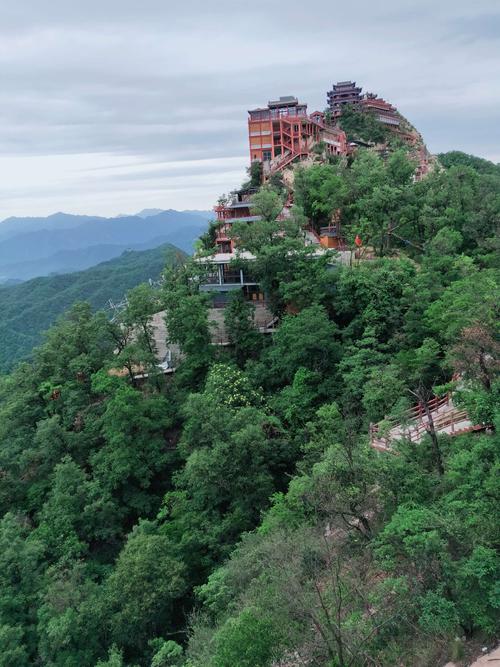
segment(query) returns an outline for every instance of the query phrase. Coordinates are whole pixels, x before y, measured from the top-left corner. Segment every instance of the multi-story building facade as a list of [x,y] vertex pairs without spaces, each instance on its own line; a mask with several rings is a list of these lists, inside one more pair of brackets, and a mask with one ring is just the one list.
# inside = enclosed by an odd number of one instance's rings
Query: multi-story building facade
[[[327,123],[324,114],[318,111],[308,115],[306,104],[300,103],[296,97],[288,96],[268,103],[267,107],[257,108],[249,111],[248,125],[250,162],[261,162],[264,182],[272,173],[281,171],[293,162],[310,158],[315,147],[321,144],[324,152],[331,155],[347,155],[348,149],[346,134],[339,128]],[[221,202],[214,207],[217,222],[215,243],[217,251],[209,257],[198,259],[210,267],[200,288],[213,294],[213,303],[218,306],[224,305],[232,291],[242,289],[246,297],[255,301],[262,301],[264,296],[249,271],[235,268],[234,260],[238,257],[245,259],[253,259],[248,252],[236,253],[235,241],[231,233],[232,225],[237,222],[251,223],[261,219],[251,211],[251,200],[257,189],[251,188],[236,191],[230,200]],[[338,224],[333,224],[321,231],[321,235],[310,232],[309,242],[328,247],[340,247],[340,229]],[[291,201],[287,201],[279,217],[284,218],[290,214]]]
[[257,108],[249,111],[248,125],[250,158],[251,162],[262,162],[264,178],[271,173],[282,170],[294,161],[304,159],[310,156],[314,146],[322,142],[325,146],[328,153],[336,155],[347,154],[347,142],[345,134],[340,128],[327,126],[324,122],[324,116],[320,111],[308,116],[306,104],[300,103],[296,97],[287,96],[275,101],[269,101],[267,107]]
[[[248,128],[250,163],[261,162],[264,183],[273,173],[283,171],[293,163],[313,157],[317,147],[321,145],[320,153],[328,155],[348,155],[353,149],[353,145],[348,144],[345,132],[336,124],[346,104],[352,105],[359,111],[372,114],[413,148],[419,164],[415,178],[422,178],[429,170],[428,154],[418,133],[406,124],[394,106],[372,93],[362,94],[362,88],[350,81],[336,83],[327,94],[330,114],[318,111],[308,114],[306,105],[293,96],[280,97],[277,101],[269,101],[266,107],[260,107],[248,111]],[[200,289],[212,293],[214,306],[223,306],[233,290],[242,290],[247,298],[256,301],[264,301],[264,296],[249,270],[236,268],[235,259],[240,258],[250,260],[254,258],[247,252],[237,252],[235,240],[231,231],[234,222],[252,223],[261,219],[253,214],[251,200],[257,188],[236,190],[229,201],[221,201],[214,209],[217,220],[215,243],[216,251],[208,257],[198,259],[207,266],[207,272]],[[329,248],[339,251],[342,261],[349,255],[342,234],[339,211],[335,211],[328,225],[315,230],[311,228],[305,230],[305,244],[317,246],[318,254]],[[281,219],[289,215],[291,202],[287,201],[280,215]]]
[[[241,269],[236,269],[233,262],[236,258],[235,247],[235,241],[231,234],[232,225],[237,222],[251,223],[260,220],[259,216],[251,214],[251,198],[256,193],[256,188],[236,191],[229,201],[221,202],[214,207],[217,222],[215,242],[216,252],[208,258],[203,258],[199,261],[208,263],[210,268],[201,287],[202,291],[212,292],[215,306],[221,306],[225,304],[232,291],[239,289],[243,290],[247,298],[258,301],[262,301],[263,297],[256,282],[248,272]],[[252,254],[243,252],[239,256],[244,259],[252,259]]]
[[378,121],[389,126],[393,129],[397,129],[400,127],[401,121],[400,117],[396,108],[388,102],[373,93],[367,93],[362,99],[359,108],[365,112],[373,114]]

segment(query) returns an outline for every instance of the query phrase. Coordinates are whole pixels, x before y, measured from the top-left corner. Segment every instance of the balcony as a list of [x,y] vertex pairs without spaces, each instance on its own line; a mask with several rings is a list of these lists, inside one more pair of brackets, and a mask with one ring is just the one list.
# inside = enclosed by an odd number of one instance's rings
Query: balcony
[[340,230],[338,226],[336,225],[331,225],[329,226],[320,228],[320,236],[326,236],[335,238],[339,238],[340,236]]
[[219,283],[219,276],[217,272],[213,272],[215,273],[209,273],[204,275],[203,278],[203,285],[218,285]]
[[222,273],[222,284],[233,284],[237,283],[242,284],[242,276],[239,269],[227,269],[224,265]]

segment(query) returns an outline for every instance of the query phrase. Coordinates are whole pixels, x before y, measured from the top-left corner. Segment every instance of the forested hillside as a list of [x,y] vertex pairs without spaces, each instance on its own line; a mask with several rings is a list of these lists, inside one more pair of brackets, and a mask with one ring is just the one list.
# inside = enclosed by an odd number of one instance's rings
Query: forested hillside
[[32,349],[41,342],[43,332],[47,330],[63,312],[78,301],[86,301],[95,309],[103,309],[110,299],[114,301],[121,301],[128,290],[150,279],[154,281],[159,279],[164,268],[182,263],[186,257],[185,253],[169,244],[165,244],[151,250],[125,252],[120,257],[100,264],[84,271],[47,277],[36,278],[14,286],[4,287],[0,286],[0,369],[5,371],[30,354]]
[[[224,314],[231,346],[210,345],[207,297],[197,289],[200,266],[194,260],[166,274],[161,288],[138,287],[129,294],[128,306],[114,322],[82,303],[73,307],[55,324],[30,364],[23,364],[0,380],[0,667],[104,667],[291,667],[438,666],[499,635],[499,496],[498,225],[500,214],[500,178],[496,170],[459,154],[442,155],[440,166],[418,183],[413,180],[414,164],[399,150],[385,158],[361,149],[352,158],[295,169],[293,216],[277,223],[284,185],[265,186],[254,200],[263,220],[237,230],[239,247],[256,254],[251,269],[279,323],[273,336],[262,336],[253,326],[252,305],[236,296]],[[398,442],[393,453],[379,453],[369,446],[369,423],[400,415],[415,401],[449,392],[483,430],[454,438],[430,433],[418,445]],[[373,257],[345,266],[303,244],[302,227],[324,225],[338,209],[349,246],[358,235]],[[156,367],[150,316],[165,309],[171,341],[178,344],[185,355],[175,374],[164,377]],[[148,379],[133,379],[137,365],[148,370]]]

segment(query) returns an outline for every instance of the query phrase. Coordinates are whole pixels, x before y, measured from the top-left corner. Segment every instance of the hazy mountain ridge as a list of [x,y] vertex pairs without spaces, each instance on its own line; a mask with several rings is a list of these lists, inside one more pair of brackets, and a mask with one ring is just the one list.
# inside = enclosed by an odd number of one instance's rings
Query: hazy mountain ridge
[[11,237],[37,230],[66,229],[76,227],[91,222],[106,220],[106,217],[68,214],[60,212],[57,212],[48,216],[20,217],[15,216],[4,219],[0,224],[0,241]]
[[212,210],[206,210],[188,209],[180,211],[173,209],[145,208],[138,212],[133,214],[120,214],[116,216],[116,218],[131,217],[139,217],[144,219],[150,217],[166,212],[179,212],[198,216],[203,218],[207,220],[212,218],[214,214]]
[[17,279],[29,279],[37,276],[85,269],[97,263],[117,256],[126,249],[144,249],[160,243],[169,242],[188,253],[192,252],[194,241],[206,228],[206,219],[202,215],[169,210],[144,218],[133,216],[114,218],[105,218],[58,213],[46,218],[10,218],[0,224],[0,280]]
[[[155,248],[171,241],[172,235],[163,235],[141,243],[132,242],[124,244],[102,244],[72,250],[64,249],[58,251],[48,257],[44,257],[33,260],[20,261],[0,266],[0,287],[10,284],[15,284],[39,277],[45,277],[75,272],[80,272],[118,257],[126,251],[143,251]],[[194,234],[194,230],[190,228],[183,231],[183,235]],[[16,275],[16,278],[9,278],[2,282],[2,276],[7,275]]]

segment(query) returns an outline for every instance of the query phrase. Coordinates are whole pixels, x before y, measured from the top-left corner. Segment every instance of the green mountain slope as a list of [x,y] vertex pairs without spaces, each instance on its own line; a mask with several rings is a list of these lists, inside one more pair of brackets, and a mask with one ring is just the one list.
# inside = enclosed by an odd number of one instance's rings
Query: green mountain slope
[[[275,330],[264,337],[256,327],[254,305],[236,292],[221,313],[230,345],[212,345],[210,301],[192,277],[201,271],[194,257],[167,275],[160,287],[132,289],[118,322],[84,303],[73,306],[51,328],[29,362],[0,377],[0,667],[48,666],[53,667],[342,667],[438,667],[448,662],[470,664],[477,647],[495,645],[500,632],[500,539],[498,477],[500,466],[500,343],[498,339],[498,284],[493,223],[500,218],[500,178],[463,163],[465,155],[447,156],[419,182],[405,152],[357,150],[349,161],[296,166],[293,182],[294,215],[275,220],[283,192],[280,183],[256,193],[254,203],[270,212],[268,218],[238,227],[238,247],[256,258],[247,264],[276,320]],[[301,232],[305,217],[315,229],[327,224],[335,210],[350,245],[358,233],[370,250],[344,264],[304,244]],[[160,306],[165,312],[170,339],[182,352],[174,374],[163,375],[156,366],[151,318]],[[126,265],[101,300],[124,293],[139,254],[122,257]],[[63,284],[56,283],[54,299],[62,300]],[[94,279],[97,292],[110,272],[106,273]],[[52,300],[47,292],[39,305],[47,310]],[[431,410],[437,396],[444,411]],[[35,280],[29,304],[37,303]],[[27,309],[23,332],[31,329]]]
[[62,313],[76,301],[88,301],[96,309],[103,308],[109,300],[118,300],[130,289],[140,283],[150,279],[156,280],[165,266],[177,265],[185,259],[185,253],[171,244],[164,244],[151,250],[124,252],[121,256],[79,272],[36,278],[18,285],[0,288],[0,369],[4,371],[29,354],[32,348],[41,341],[42,334],[55,320]]

